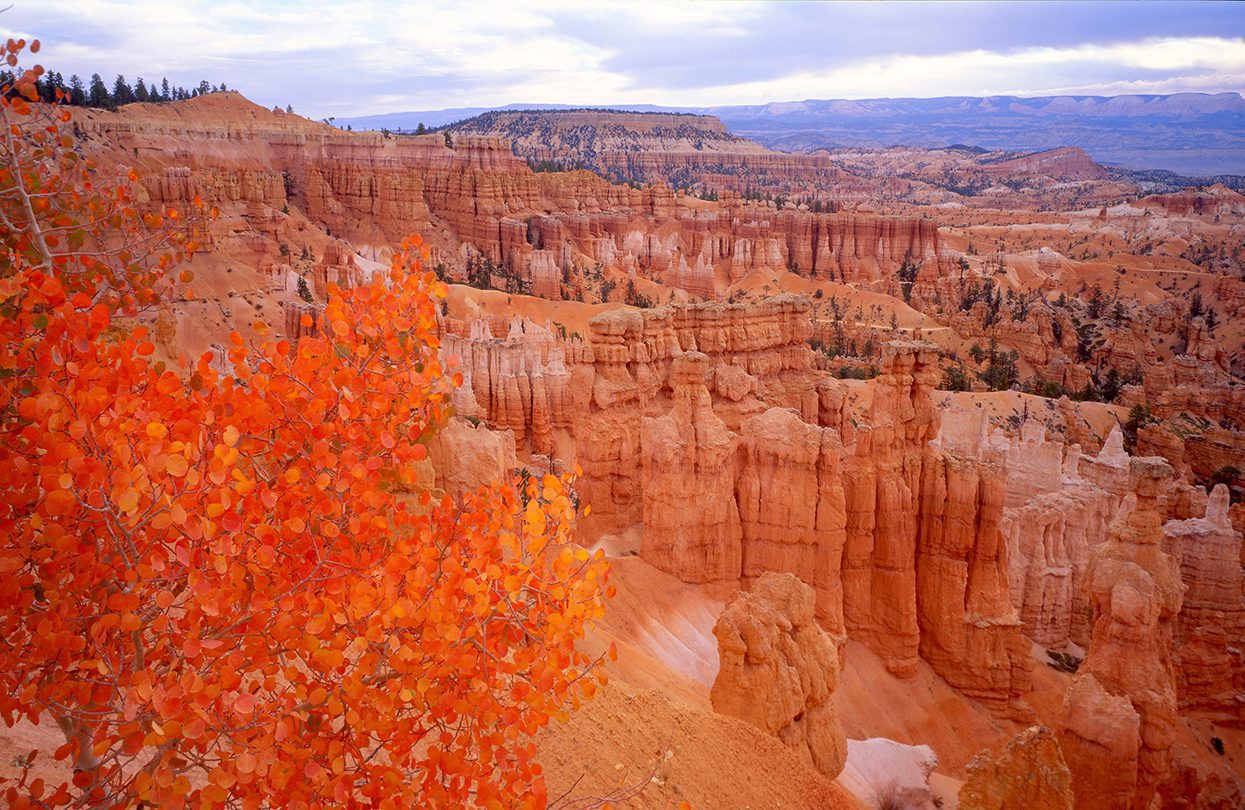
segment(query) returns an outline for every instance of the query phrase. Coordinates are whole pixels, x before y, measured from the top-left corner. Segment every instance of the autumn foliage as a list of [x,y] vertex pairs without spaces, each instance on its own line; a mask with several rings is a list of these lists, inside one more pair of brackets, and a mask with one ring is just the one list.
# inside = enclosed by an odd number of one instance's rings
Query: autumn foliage
[[[6,722],[57,723],[66,741],[59,749],[30,752],[23,775],[0,786],[8,806],[512,806],[542,806],[546,796],[529,735],[592,692],[601,675],[576,643],[603,609],[607,564],[569,541],[574,512],[569,480],[552,476],[500,485],[459,501],[417,489],[429,435],[447,418],[453,378],[438,360],[434,308],[445,287],[419,268],[418,240],[408,241],[387,272],[354,289],[333,290],[309,337],[292,342],[259,330],[233,336],[227,357],[164,367],[144,326],[161,292],[183,283],[169,273],[195,248],[174,212],[140,211],[130,180],[106,185],[69,134],[68,115],[30,99],[36,67],[5,91],[0,169],[0,471],[0,714]],[[46,757],[58,760],[63,785],[31,777]],[[5,55],[13,65],[26,43],[9,41]]]

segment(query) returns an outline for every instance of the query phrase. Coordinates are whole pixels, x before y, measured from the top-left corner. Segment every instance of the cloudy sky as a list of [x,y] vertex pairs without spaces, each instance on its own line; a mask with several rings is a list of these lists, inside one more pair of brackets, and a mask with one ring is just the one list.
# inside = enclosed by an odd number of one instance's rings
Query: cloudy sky
[[1022,95],[1245,91],[1245,3],[963,3],[531,2],[488,0],[472,3],[354,0],[319,3],[268,0],[13,0],[0,19],[6,35],[39,36],[44,46],[40,62],[65,74],[157,78],[167,76],[176,83],[223,82],[265,105],[288,104],[313,117],[512,103],[709,105],[828,98],[1011,94]]

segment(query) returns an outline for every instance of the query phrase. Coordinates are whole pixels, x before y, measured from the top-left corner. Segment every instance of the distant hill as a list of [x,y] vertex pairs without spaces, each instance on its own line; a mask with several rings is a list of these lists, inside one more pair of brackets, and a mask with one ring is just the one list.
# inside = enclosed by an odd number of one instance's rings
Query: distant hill
[[953,97],[922,99],[817,100],[749,106],[727,106],[703,110],[722,119],[731,131],[776,149],[802,151],[855,145],[868,146],[891,145],[936,146],[958,143],[998,150],[1041,150],[1073,145],[1087,151],[1095,161],[1135,169],[1164,169],[1185,175],[1245,174],[1245,100],[1237,93],[1206,94],[1184,93],[1169,95],[1017,97]]
[[[1132,169],[1158,169],[1188,176],[1245,174],[1245,101],[1239,93],[1163,95],[1017,97],[1013,96],[844,100],[837,99],[710,107],[660,107],[653,105],[608,105],[622,110],[684,112],[717,116],[731,132],[777,150],[805,152],[842,146],[944,146],[950,143],[993,150],[1041,151],[1069,145],[1084,149],[1095,161]],[[463,108],[336,119],[337,126],[351,125],[356,129],[414,129],[419,122],[433,128],[492,110],[571,109],[571,105],[512,104],[501,108]]]

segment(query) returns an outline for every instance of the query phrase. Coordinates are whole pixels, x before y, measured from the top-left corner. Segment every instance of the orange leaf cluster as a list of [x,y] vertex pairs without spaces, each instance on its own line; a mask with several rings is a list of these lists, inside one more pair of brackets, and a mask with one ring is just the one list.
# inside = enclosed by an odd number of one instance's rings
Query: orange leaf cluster
[[[7,218],[0,281],[0,635],[0,718],[58,723],[67,743],[43,754],[74,764],[75,777],[58,786],[24,778],[0,787],[9,806],[309,807],[330,804],[384,807],[543,806],[544,786],[529,737],[589,693],[604,676],[575,644],[602,613],[608,566],[569,540],[575,510],[568,480],[550,476],[484,490],[459,502],[410,494],[431,432],[447,417],[451,384],[438,362],[434,308],[445,287],[418,267],[417,242],[406,244],[387,274],[352,290],[331,290],[316,337],[250,343],[235,333],[224,368],[208,354],[178,372],[153,362],[147,332],[115,317],[152,302],[182,247],[151,235],[161,224],[131,211],[126,186],[100,184],[60,133],[35,124],[41,112],[23,99],[6,87],[2,111],[9,145],[0,170],[0,212]],[[48,200],[38,214],[29,200]]]

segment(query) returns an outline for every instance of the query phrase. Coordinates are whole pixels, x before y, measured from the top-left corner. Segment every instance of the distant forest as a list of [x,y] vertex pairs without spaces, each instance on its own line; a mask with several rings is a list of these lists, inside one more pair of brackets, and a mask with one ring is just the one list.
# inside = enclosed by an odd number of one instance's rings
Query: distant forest
[[[118,75],[110,88],[98,74],[93,74],[88,82],[84,82],[78,75],[72,75],[67,82],[59,72],[48,72],[35,83],[40,100],[46,102],[61,101],[69,105],[113,110],[123,105],[135,102],[160,103],[183,100],[208,94],[227,90],[225,83],[215,86],[205,80],[191,89],[172,85],[166,77],[158,85],[153,81],[149,86],[140,76],[132,87],[123,76]],[[3,70],[0,74],[0,87],[10,87],[16,78],[12,72]]]

